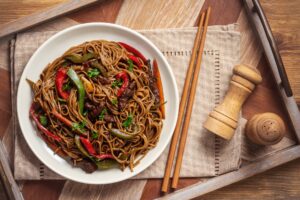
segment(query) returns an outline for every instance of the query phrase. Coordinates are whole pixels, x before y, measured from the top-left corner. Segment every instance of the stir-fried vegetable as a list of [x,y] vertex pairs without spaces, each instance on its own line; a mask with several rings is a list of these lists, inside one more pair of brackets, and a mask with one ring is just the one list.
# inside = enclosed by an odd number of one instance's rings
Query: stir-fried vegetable
[[117,105],[118,104],[118,100],[116,99],[112,99],[111,101],[113,105]]
[[80,140],[82,144],[83,144],[85,148],[88,152],[90,155],[95,155],[96,153],[96,152],[92,145],[88,139],[83,137],[80,137]]
[[133,135],[126,133],[123,132],[118,129],[112,128],[114,129],[110,129],[110,132],[117,137],[121,138],[122,139],[128,140],[132,139],[134,135]]
[[129,64],[128,71],[133,72],[133,66],[134,68],[133,61],[129,59],[128,61],[127,59],[128,66]]
[[100,72],[98,68],[92,68],[94,69],[90,69],[87,73],[90,78],[92,78],[97,76],[101,73]]
[[93,92],[94,88],[91,82],[88,80],[83,76],[80,77],[87,92],[89,93]]
[[107,109],[105,107],[101,112],[99,116],[99,119],[102,120],[103,120],[106,113],[107,113]]
[[138,51],[138,50],[131,46],[127,44],[122,42],[118,42],[118,44],[124,47],[127,51],[132,53],[136,56],[140,58],[141,58],[144,63],[146,62],[146,59],[143,55],[143,54]]
[[58,136],[54,134],[47,129],[42,125],[38,119],[37,115],[35,114],[34,105],[35,104],[32,104],[30,110],[30,115],[35,122],[37,126],[47,137],[51,138],[56,141],[59,142],[61,142],[61,138]]
[[118,163],[114,160],[110,159],[106,159],[100,162],[96,162],[95,164],[97,165],[98,169],[103,170],[112,168],[116,166],[117,166]]
[[44,115],[40,115],[39,118],[40,123],[44,126],[47,126],[48,122],[48,120],[46,116]]
[[70,54],[64,57],[65,59],[77,64],[78,64],[88,61],[88,60],[93,58],[96,56],[92,53],[87,53],[83,55],[78,54],[74,53],[73,53],[71,54]]
[[156,79],[157,87],[159,92],[160,104],[160,110],[162,114],[162,118],[165,119],[165,105],[164,101],[165,102],[164,98],[163,89],[160,73],[158,67],[157,62],[154,58],[153,63],[153,74]]
[[122,124],[122,126],[127,128],[128,127],[132,124],[133,118],[133,117],[130,113],[130,116],[129,114],[127,118]]
[[140,69],[141,69],[143,65],[142,64],[138,58],[133,55],[128,55],[129,59],[133,61],[139,68]]
[[67,74],[69,77],[73,82],[76,86],[78,90],[78,99],[79,99],[78,101],[80,113],[83,114],[84,104],[85,92],[84,87],[78,76],[75,71],[71,68],[70,68],[67,73]]
[[101,73],[104,77],[105,77],[109,76],[107,74],[106,68],[105,70],[104,66],[103,66],[96,60],[94,60],[90,62],[90,65],[95,68],[99,69]]
[[59,121],[60,121],[69,127],[73,129],[72,130],[76,131],[77,133],[82,135],[87,136],[88,132],[87,134],[86,130],[84,130],[84,126],[81,126],[77,123],[75,123],[64,117],[60,114],[54,109],[53,108],[52,113]]
[[[110,154],[97,154],[91,142],[87,139],[83,137],[75,136],[75,141],[76,145],[81,152],[86,156],[90,158],[93,157],[99,160],[110,159],[114,159],[114,157]],[[91,159],[96,163],[98,162],[93,159]],[[83,146],[81,144],[82,142]],[[85,150],[84,148],[85,146]],[[79,140],[81,141],[78,141]]]
[[89,157],[90,157],[88,153],[81,144],[80,140],[80,136],[76,135],[75,136],[74,140],[77,147],[84,156]]
[[117,87],[121,87],[123,83],[123,81],[121,80],[114,80],[111,85],[113,89],[114,88]]
[[97,139],[99,135],[97,132],[93,131],[92,130],[92,135],[90,136],[94,139]]
[[64,90],[64,83],[68,76],[67,75],[67,69],[65,68],[62,68],[58,69],[58,70],[56,74],[55,82],[57,91],[60,96],[64,99],[68,99],[69,95],[69,93],[68,92]]
[[123,83],[120,89],[118,90],[117,95],[119,97],[120,97],[128,86],[129,82],[129,80],[126,72],[122,71],[124,72],[121,72],[118,74],[116,76],[117,79],[121,79],[123,82]]

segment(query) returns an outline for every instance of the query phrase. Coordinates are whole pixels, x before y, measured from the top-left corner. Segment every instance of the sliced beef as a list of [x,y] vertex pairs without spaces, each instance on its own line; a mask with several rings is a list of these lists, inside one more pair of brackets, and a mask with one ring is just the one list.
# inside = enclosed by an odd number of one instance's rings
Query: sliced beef
[[121,96],[119,97],[118,102],[119,110],[122,110],[126,105],[128,101],[134,94],[136,88],[136,84],[133,80],[125,90]]
[[101,75],[97,75],[99,76],[92,78],[93,81],[100,83],[103,85],[106,85],[111,84],[111,81],[107,78]]
[[115,121],[114,117],[112,116],[114,115],[107,114],[105,115],[104,116],[104,120],[109,123],[114,123]]
[[81,160],[83,161],[78,162],[76,165],[82,169],[87,173],[92,173],[97,170],[97,168],[96,164],[90,161],[86,160]]
[[150,60],[147,60],[147,64],[149,71],[148,69],[149,83],[149,87],[153,94],[155,99],[155,103],[157,106],[160,102],[159,93],[159,91],[157,87],[157,80],[155,76],[154,78],[152,67]]
[[97,105],[91,104],[93,103],[86,102],[85,105],[85,107],[88,111],[88,118],[93,122],[95,122],[98,117],[101,113],[102,111],[105,107],[105,102],[101,102]]

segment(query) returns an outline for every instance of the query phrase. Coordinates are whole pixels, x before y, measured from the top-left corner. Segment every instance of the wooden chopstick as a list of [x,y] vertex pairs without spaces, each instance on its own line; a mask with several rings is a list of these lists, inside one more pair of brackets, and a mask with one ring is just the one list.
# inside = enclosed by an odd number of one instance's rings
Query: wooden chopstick
[[100,2],[100,0],[86,0],[84,1],[72,0],[67,2],[59,4],[57,6],[44,10],[37,12],[31,15],[20,18],[15,21],[4,24],[0,26],[0,38],[20,31],[30,28],[34,26],[50,20],[63,15],[74,11],[89,5],[93,3]]
[[194,64],[196,59],[196,55],[198,48],[200,44],[201,33],[201,29],[203,25],[204,19],[204,13],[202,13],[200,19],[196,36],[194,41],[194,45],[192,51],[192,55],[190,61],[189,66],[186,77],[183,90],[182,97],[180,102],[178,119],[177,122],[176,126],[172,139],[170,148],[167,162],[163,181],[161,191],[163,192],[167,192],[168,188],[169,180],[172,168],[173,162],[175,155],[176,147],[179,136],[182,120],[183,122],[184,111],[187,100],[190,83],[193,74],[194,68]]
[[206,13],[204,27],[201,39],[199,51],[195,69],[194,73],[194,77],[192,81],[191,86],[190,94],[187,105],[186,114],[186,118],[185,118],[182,130],[182,134],[180,140],[175,168],[172,183],[172,188],[177,188],[178,181],[184,152],[186,141],[191,115],[194,101],[195,97],[198,79],[201,64],[205,41],[208,24],[209,19],[210,15],[211,9],[209,6]]

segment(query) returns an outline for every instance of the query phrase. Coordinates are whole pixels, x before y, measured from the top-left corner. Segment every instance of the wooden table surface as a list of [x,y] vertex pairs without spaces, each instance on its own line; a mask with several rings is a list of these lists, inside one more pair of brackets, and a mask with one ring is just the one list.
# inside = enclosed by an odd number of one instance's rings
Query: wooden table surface
[[[277,113],[286,119],[286,114],[279,99],[278,93],[275,89],[274,82],[266,60],[263,55],[255,37],[251,32],[240,0],[192,0],[188,1],[172,0],[137,1],[131,0],[113,0],[100,3],[68,15],[68,18],[80,23],[95,21],[115,22],[135,29],[152,28],[184,27],[196,24],[198,14],[200,9],[205,9],[209,5],[213,7],[210,25],[236,23],[240,23],[241,32],[245,31],[249,35],[242,35],[242,50],[241,60],[254,65],[260,70],[264,78],[263,82],[243,107],[243,114],[246,119],[256,113],[269,111]],[[299,159],[264,173],[208,194],[198,198],[202,199],[300,199],[300,161]],[[261,0],[272,28],[287,70],[296,99],[300,102],[300,68],[297,64],[300,60],[300,22],[299,18],[300,12],[300,0],[289,1],[277,0]],[[7,0],[0,0],[0,25],[8,22],[64,1],[65,0],[17,0],[13,1]],[[25,199],[36,200],[42,198],[48,200],[58,199],[62,194],[66,181],[44,181],[24,181],[22,191]],[[9,72],[6,67],[0,66],[0,82],[2,89],[0,96],[0,136],[2,137],[9,124],[11,116],[10,89]],[[160,196],[161,180],[148,180],[143,190],[142,199],[151,199]],[[192,184],[200,179],[181,179],[180,188]],[[0,196],[2,200],[3,190]]]

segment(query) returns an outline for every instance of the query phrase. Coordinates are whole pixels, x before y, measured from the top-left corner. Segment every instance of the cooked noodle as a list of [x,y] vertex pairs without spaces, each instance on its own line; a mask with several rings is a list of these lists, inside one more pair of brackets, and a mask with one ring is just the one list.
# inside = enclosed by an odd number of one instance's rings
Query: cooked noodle
[[[87,133],[84,137],[89,140],[97,155],[103,155],[107,154],[111,155],[110,160],[115,160],[120,168],[123,169],[129,166],[131,170],[136,166],[141,158],[145,156],[149,150],[155,147],[160,137],[162,126],[162,113],[159,107],[164,102],[157,102],[156,96],[151,88],[151,65],[145,63],[140,57],[136,57],[141,64],[140,68],[135,62],[132,69],[130,69],[132,63],[128,62],[129,58],[133,53],[126,50],[127,49],[115,42],[102,40],[94,40],[71,48],[44,69],[38,81],[32,85],[34,96],[33,100],[36,116],[45,116],[48,121],[46,129],[61,139],[57,142],[51,137],[41,132],[45,140],[55,146],[55,151],[62,151],[67,159],[72,161],[73,165],[77,166],[82,162],[102,162],[103,160],[97,159],[92,155],[86,156],[77,146],[74,139],[76,135],[81,135],[76,132],[77,127],[69,127],[63,121],[58,119],[54,114],[55,111],[71,122]],[[62,98],[57,90],[56,80],[57,72],[61,68],[68,69],[73,69],[80,79],[84,86],[85,91],[84,106],[84,112],[80,113],[79,90],[68,76],[64,81],[64,86],[69,87],[63,91],[69,94],[67,99]],[[116,77],[121,72],[126,72],[130,85],[133,81],[132,96],[126,99],[125,104],[120,106],[120,101],[118,93],[122,86],[120,82]],[[86,54],[94,55],[87,60],[81,63],[75,63],[66,58],[69,56],[74,56],[74,54],[82,56]],[[97,69],[91,66],[91,62],[97,62],[101,65],[100,74],[93,76],[89,75],[89,71]],[[130,138],[130,139],[117,136],[110,131],[116,129]],[[97,108],[101,116],[92,116]],[[95,108],[88,111],[88,106]],[[86,82],[93,86],[88,88]],[[118,81],[120,85],[112,85]],[[105,78],[101,70],[105,72]],[[102,118],[109,118],[108,120]]]

